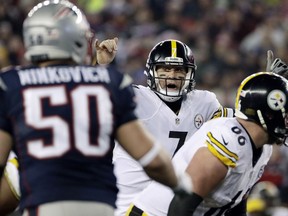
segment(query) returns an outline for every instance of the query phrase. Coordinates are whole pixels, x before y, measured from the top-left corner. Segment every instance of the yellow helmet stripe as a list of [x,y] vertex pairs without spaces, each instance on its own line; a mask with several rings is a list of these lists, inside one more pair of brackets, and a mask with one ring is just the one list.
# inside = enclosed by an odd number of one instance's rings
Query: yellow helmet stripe
[[250,80],[255,77],[259,76],[260,75],[267,74],[269,75],[274,73],[271,72],[260,72],[253,74],[245,78],[241,83],[237,91],[237,94],[235,104],[235,109],[239,109],[239,102],[240,94],[245,84]]
[[175,40],[171,40],[171,57],[177,57],[177,44]]

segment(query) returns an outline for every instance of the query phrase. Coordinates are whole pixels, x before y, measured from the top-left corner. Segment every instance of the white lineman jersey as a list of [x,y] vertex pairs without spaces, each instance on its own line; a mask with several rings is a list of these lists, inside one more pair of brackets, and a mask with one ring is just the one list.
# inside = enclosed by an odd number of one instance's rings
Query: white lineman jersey
[[[223,116],[229,116],[233,115],[233,109],[223,109],[216,98],[215,94],[208,91],[196,90],[188,93],[186,99],[182,101],[181,108],[178,114],[176,114],[152,91],[148,88],[143,86],[135,86],[136,100],[138,105],[136,111],[139,118],[154,136],[172,156],[184,143],[187,139],[199,129],[205,121],[210,120],[211,118]],[[124,216],[133,198],[145,188],[150,183],[150,179],[144,172],[141,166],[133,159],[116,143],[113,154],[114,168],[117,179],[117,185],[119,189],[118,198],[116,202],[117,209],[115,215],[116,216]]]
[[[262,153],[257,156],[255,147],[246,131],[235,118],[218,118],[205,123],[185,144],[175,155],[172,160],[175,168],[178,172],[184,172],[196,151],[202,147],[207,147],[213,155],[219,159],[224,164],[229,168],[225,178],[210,195],[206,197],[196,209],[193,215],[202,216],[208,215],[211,216],[216,216],[224,215],[226,211],[240,203],[244,199],[246,198],[250,190],[263,174],[264,168],[267,164],[272,153],[272,145],[263,145]],[[134,199],[133,204],[145,212],[149,216],[166,216],[168,211],[169,205],[174,195],[171,189],[154,181]]]

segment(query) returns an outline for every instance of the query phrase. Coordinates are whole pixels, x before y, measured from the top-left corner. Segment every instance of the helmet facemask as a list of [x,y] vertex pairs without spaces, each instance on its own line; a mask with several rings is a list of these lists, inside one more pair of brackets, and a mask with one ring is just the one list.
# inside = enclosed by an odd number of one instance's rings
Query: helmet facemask
[[[153,79],[154,87],[154,91],[165,101],[169,102],[173,102],[179,100],[182,96],[186,94],[193,89],[194,85],[194,73],[192,72],[192,68],[186,68],[181,66],[175,67],[171,67],[171,68],[166,71],[168,72],[159,72],[160,69],[157,71],[158,68],[161,68],[161,65],[156,65],[152,67],[151,73],[154,75],[150,77]],[[181,70],[180,67],[181,68],[185,70],[184,74],[179,73],[174,71]],[[172,71],[173,70],[174,70],[173,75],[168,70]],[[163,65],[163,69],[168,66]],[[167,75],[164,74],[167,73]]]
[[[275,143],[279,145],[283,144],[287,146],[288,146],[288,121],[287,115],[284,108],[282,108],[281,112],[283,113],[279,114],[279,115],[283,116],[278,118],[280,121],[281,117],[283,120],[282,124],[278,122],[277,123],[278,126],[277,126],[272,123],[271,122],[273,122],[273,118],[275,118],[275,113],[274,116],[266,113],[266,116],[263,116],[261,111],[259,110],[257,110],[257,114],[261,125],[268,133],[269,137],[269,143]],[[266,122],[270,122],[269,124],[266,124]]]
[[288,147],[288,115],[286,115],[285,118],[285,131],[283,141],[282,143],[287,147]]
[[286,115],[283,111],[284,126],[282,127],[276,127],[271,135],[271,136],[275,138],[275,143],[279,145],[281,145],[283,144],[288,147],[288,118],[287,113]]

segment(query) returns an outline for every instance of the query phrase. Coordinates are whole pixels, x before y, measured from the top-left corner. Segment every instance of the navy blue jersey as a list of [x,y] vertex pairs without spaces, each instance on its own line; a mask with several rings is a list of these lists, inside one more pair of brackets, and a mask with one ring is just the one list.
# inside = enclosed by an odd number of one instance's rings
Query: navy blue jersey
[[117,193],[116,180],[113,172],[112,153],[115,130],[123,124],[136,119],[134,111],[136,105],[134,101],[134,93],[130,84],[130,80],[123,74],[110,68],[85,66],[52,66],[54,67],[37,68],[39,67],[14,68],[0,74],[0,129],[7,131],[14,137],[16,150],[19,158],[20,168],[21,201],[20,205],[22,209],[36,206],[43,203],[61,200],[72,200],[95,201],[104,202],[114,207]]

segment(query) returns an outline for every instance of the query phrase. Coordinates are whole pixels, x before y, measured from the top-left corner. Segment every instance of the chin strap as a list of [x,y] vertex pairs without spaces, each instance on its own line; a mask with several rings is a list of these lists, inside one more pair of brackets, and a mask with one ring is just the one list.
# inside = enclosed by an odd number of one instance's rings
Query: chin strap
[[259,110],[257,110],[257,114],[261,124],[264,129],[267,130],[267,126],[264,119],[261,111]]

